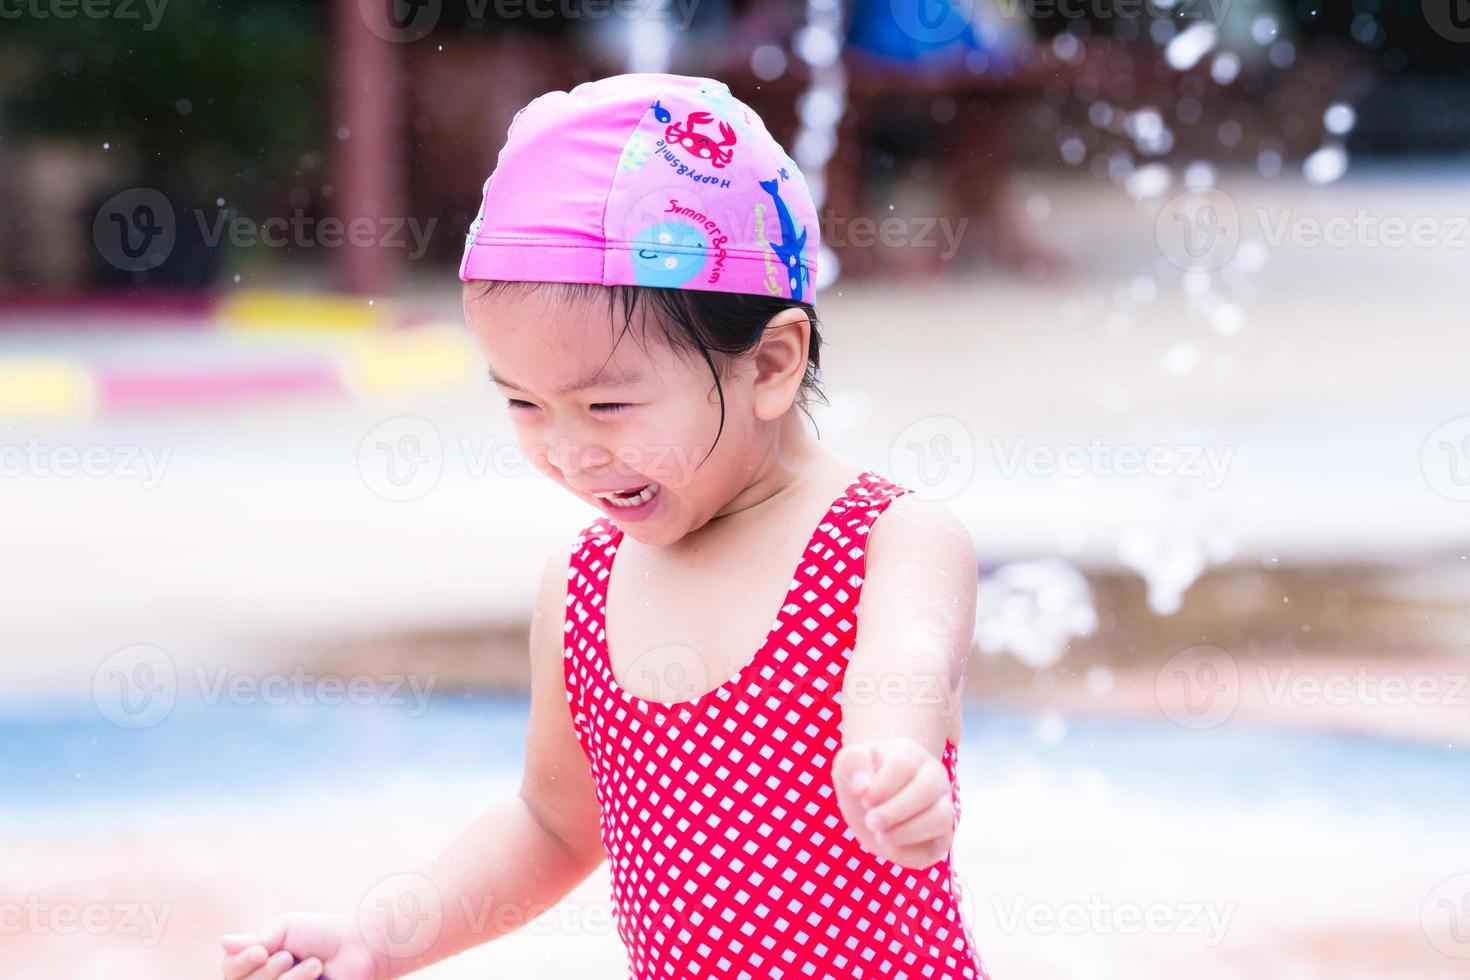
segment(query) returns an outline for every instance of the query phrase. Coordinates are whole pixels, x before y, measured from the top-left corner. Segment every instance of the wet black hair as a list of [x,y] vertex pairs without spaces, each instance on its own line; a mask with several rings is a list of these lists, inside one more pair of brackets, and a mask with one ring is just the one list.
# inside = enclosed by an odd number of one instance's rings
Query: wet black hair
[[628,285],[606,286],[590,284],[525,282],[498,280],[476,280],[466,283],[466,287],[477,287],[476,297],[482,298],[510,290],[581,300],[603,293],[607,294],[610,320],[621,306],[625,316],[622,333],[630,333],[639,303],[646,301],[653,321],[661,328],[664,338],[673,348],[699,355],[710,369],[720,401],[720,424],[711,453],[723,430],[725,404],[716,355],[737,357],[755,349],[768,322],[786,309],[797,308],[804,312],[810,323],[808,357],[796,404],[812,421],[808,405],[813,399],[828,404],[820,385],[820,326],[814,305],[787,297]]

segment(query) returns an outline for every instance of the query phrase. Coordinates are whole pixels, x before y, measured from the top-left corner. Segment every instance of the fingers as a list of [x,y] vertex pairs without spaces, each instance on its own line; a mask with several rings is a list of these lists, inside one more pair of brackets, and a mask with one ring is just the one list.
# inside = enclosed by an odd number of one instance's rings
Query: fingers
[[912,817],[878,833],[878,840],[887,846],[910,847],[930,842],[949,835],[953,825],[953,812],[949,799],[938,799]]
[[909,782],[926,760],[932,757],[918,743],[906,738],[893,738],[874,745],[878,763],[871,784],[863,795],[863,803],[869,809],[882,805]]
[[314,957],[295,965],[295,959],[289,951],[281,950],[274,954],[253,972],[246,974],[241,980],[308,980],[320,976],[321,970],[321,962]]
[[287,925],[285,917],[278,917],[265,927],[255,933],[226,935],[221,938],[221,943],[226,953],[238,953],[256,945],[264,946],[268,953],[280,949],[284,941]]
[[320,960],[315,957],[309,957],[281,976],[280,980],[315,980],[322,975],[323,965]]
[[950,789],[947,776],[941,764],[931,759],[929,763],[919,762],[909,775],[906,782],[882,802],[870,808],[865,819],[867,827],[875,832],[887,830],[912,819],[934,805],[936,801],[948,795]]
[[265,947],[258,945],[249,945],[242,949],[227,953],[222,965],[222,975],[225,980],[240,980],[250,975],[267,962],[269,954]]
[[860,743],[843,747],[835,756],[833,762],[834,781],[841,791],[860,794],[869,787],[876,764],[872,743]]

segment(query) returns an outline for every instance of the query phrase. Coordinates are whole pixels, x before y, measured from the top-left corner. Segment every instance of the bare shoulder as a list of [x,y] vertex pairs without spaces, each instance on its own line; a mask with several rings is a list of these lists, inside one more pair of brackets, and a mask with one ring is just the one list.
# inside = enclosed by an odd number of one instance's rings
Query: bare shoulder
[[910,492],[895,497],[874,521],[869,530],[868,555],[869,576],[875,571],[875,565],[893,563],[903,566],[920,563],[949,575],[978,576],[978,565],[973,540],[967,528],[948,506]]
[[551,549],[543,567],[536,600],[535,615],[556,620],[558,627],[567,603],[567,592],[573,563],[579,549],[583,547],[589,538],[604,532],[606,527],[603,521],[597,521],[580,528],[570,539]]

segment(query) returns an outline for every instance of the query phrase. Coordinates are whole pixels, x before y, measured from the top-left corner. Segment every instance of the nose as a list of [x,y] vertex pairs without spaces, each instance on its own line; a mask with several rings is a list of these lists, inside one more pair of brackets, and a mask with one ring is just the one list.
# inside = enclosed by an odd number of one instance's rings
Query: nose
[[597,442],[580,442],[566,436],[556,436],[545,447],[545,457],[550,465],[566,476],[571,478],[586,477],[591,478],[600,475],[614,459],[613,453]]

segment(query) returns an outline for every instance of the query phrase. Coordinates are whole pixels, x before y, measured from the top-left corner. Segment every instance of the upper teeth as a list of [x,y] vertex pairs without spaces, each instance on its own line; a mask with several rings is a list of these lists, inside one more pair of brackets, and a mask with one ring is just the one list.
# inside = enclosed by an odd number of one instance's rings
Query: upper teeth
[[652,498],[659,489],[659,485],[654,482],[644,487],[636,496],[619,496],[617,492],[598,493],[596,496],[614,506],[623,507],[634,507],[646,502]]

